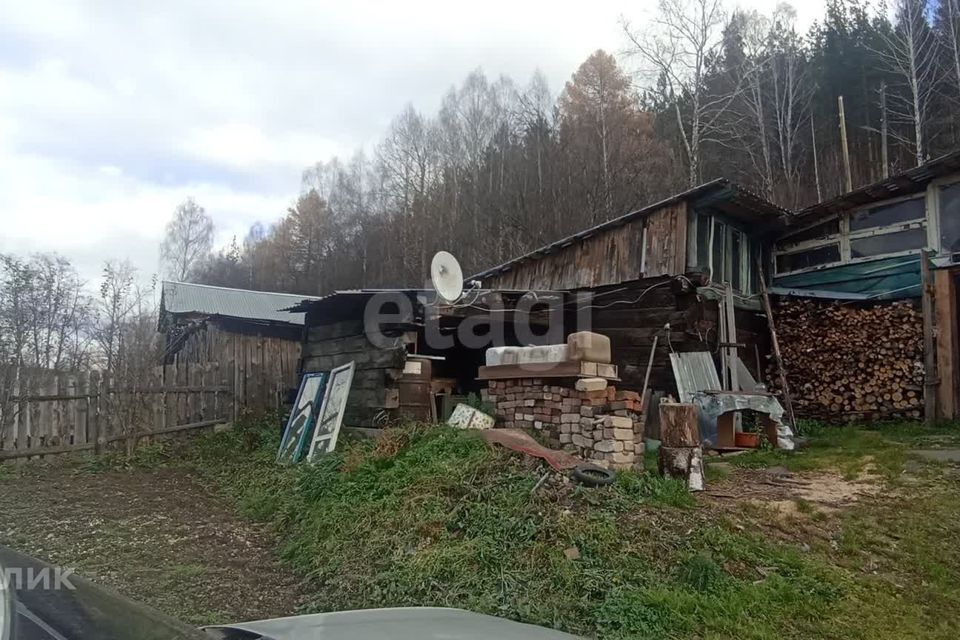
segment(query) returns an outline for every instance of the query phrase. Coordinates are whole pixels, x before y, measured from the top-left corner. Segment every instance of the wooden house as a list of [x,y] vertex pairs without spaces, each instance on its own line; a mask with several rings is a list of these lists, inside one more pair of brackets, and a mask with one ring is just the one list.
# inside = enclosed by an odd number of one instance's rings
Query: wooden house
[[163,364],[216,366],[233,391],[234,398],[247,410],[256,412],[281,409],[289,389],[297,386],[299,361],[305,315],[282,310],[312,297],[302,295],[244,290],[187,283],[163,281],[157,330],[165,336],[163,358]]
[[768,332],[759,299],[759,267],[766,260],[765,247],[788,219],[789,213],[727,180],[718,179],[563,239],[473,276],[490,289],[562,290],[591,296],[589,320],[592,330],[609,336],[624,388],[640,389],[654,335],[662,335],[651,378],[652,388],[672,392],[675,387],[668,357],[669,351],[719,350],[719,299],[729,283],[735,303],[736,329],[740,357],[757,376],[761,374],[757,360],[766,353]]
[[[764,258],[764,247],[786,220],[787,212],[726,180],[716,180],[563,239],[468,278],[480,282],[468,305],[442,305],[432,291],[345,291],[297,305],[294,310],[306,313],[302,371],[324,370],[354,360],[358,369],[347,417],[354,425],[375,426],[379,418],[398,413],[426,418],[426,397],[442,388],[464,393],[480,390],[476,371],[484,362],[484,350],[462,338],[464,325],[473,329],[521,316],[543,330],[535,335],[519,335],[509,328],[493,333],[485,347],[553,343],[574,331],[589,329],[608,335],[623,389],[641,390],[654,336],[660,336],[651,379],[652,388],[668,392],[676,390],[669,362],[670,350],[706,350],[716,353],[720,346],[719,303],[728,282],[735,302],[736,340],[742,360],[759,375],[758,359],[765,353],[767,331],[758,297],[758,268]],[[396,296],[396,316],[391,323],[370,325],[370,305],[383,306],[383,297]],[[428,334],[432,329],[454,341],[439,349]],[[374,345],[369,337],[371,331],[390,336]]]

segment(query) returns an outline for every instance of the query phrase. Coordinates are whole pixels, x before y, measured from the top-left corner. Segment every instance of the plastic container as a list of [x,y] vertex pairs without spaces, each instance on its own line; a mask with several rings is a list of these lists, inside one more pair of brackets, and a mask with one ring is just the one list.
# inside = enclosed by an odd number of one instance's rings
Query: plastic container
[[757,448],[759,445],[760,434],[756,433],[738,432],[735,435],[735,446],[741,448]]

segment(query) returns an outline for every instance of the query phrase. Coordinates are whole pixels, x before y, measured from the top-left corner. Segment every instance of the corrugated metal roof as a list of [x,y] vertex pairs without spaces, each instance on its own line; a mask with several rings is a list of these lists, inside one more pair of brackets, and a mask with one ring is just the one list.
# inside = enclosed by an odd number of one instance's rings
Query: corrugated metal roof
[[304,313],[294,313],[283,310],[297,305],[306,300],[318,300],[315,296],[236,289],[188,283],[163,281],[162,285],[161,304],[161,312],[177,314],[184,313],[212,315],[266,322],[278,322],[297,325],[304,325]]
[[793,219],[797,222],[807,222],[812,218],[827,216],[866,204],[922,191],[931,180],[960,171],[960,151],[955,151],[897,175],[837,196],[799,211]]

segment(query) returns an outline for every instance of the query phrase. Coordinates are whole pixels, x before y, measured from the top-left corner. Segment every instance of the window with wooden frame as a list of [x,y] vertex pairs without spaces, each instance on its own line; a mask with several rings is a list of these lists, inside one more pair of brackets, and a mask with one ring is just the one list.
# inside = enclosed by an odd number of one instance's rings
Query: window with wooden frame
[[714,215],[702,213],[696,213],[691,216],[688,226],[687,264],[691,269],[704,271],[710,274],[710,279],[715,282],[729,282],[734,290],[743,293],[752,293],[758,290],[756,270],[751,263],[759,250],[759,245],[752,241],[745,232]]
[[799,229],[777,242],[774,254],[774,267],[777,276],[819,269],[830,266],[912,253],[927,246],[925,197],[920,195],[867,206],[826,220],[821,220]]

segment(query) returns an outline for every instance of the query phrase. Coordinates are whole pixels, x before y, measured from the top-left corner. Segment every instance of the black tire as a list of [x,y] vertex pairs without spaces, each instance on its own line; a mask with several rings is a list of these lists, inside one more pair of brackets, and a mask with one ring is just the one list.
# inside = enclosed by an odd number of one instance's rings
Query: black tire
[[589,487],[594,487],[610,485],[614,482],[615,476],[613,472],[605,468],[592,464],[581,464],[572,470],[571,477],[579,483]]

